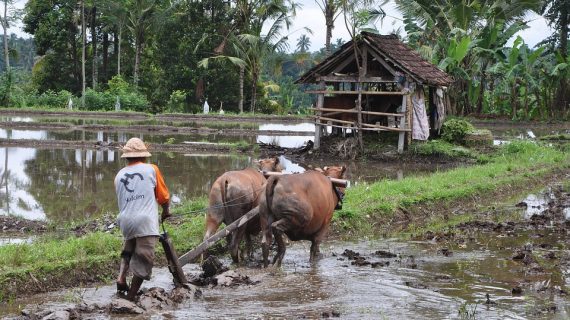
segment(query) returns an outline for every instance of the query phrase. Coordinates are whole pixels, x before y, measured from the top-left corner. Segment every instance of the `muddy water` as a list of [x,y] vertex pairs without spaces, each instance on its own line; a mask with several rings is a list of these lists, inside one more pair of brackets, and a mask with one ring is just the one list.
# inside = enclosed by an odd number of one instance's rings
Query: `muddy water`
[[[201,288],[204,296],[167,310],[154,311],[145,317],[187,319],[226,319],[321,318],[325,315],[339,314],[341,319],[460,319],[460,309],[475,312],[477,319],[565,319],[570,317],[570,301],[568,297],[542,290],[541,286],[552,288],[563,286],[570,271],[551,266],[545,273],[530,276],[521,263],[511,260],[511,250],[527,243],[553,243],[557,255],[567,249],[567,238],[545,232],[540,240],[532,240],[532,233],[506,237],[500,234],[479,234],[462,247],[428,241],[414,241],[383,240],[352,243],[332,241],[325,243],[322,248],[324,256],[314,267],[308,263],[309,243],[295,243],[289,246],[281,270],[264,270],[256,263],[246,267],[238,267],[236,271],[260,283],[233,287]],[[24,305],[49,303],[56,306],[68,303],[108,304],[114,296],[114,286],[103,286],[96,288],[82,288],[35,296],[0,307],[0,316],[18,312]],[[373,268],[369,266],[354,266],[342,253],[346,249],[355,250],[372,262],[389,262],[388,266]],[[155,269],[153,279],[144,285],[148,288],[157,286],[171,290],[171,277],[166,269]],[[525,287],[522,295],[511,295],[511,288],[521,284],[523,278],[533,283]],[[398,254],[397,258],[381,258],[374,255],[377,250],[385,250]],[[199,273],[198,265],[189,265],[184,268],[186,273]],[[120,316],[101,313],[94,318],[108,319]],[[439,252],[445,245],[453,254],[446,257]],[[493,304],[486,304],[485,294],[489,294]]]

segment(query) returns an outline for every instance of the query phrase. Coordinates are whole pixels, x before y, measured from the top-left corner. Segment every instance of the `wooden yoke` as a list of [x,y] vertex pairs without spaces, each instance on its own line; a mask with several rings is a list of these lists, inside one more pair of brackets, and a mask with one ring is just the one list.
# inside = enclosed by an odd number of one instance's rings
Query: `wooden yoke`
[[[350,186],[350,184],[349,180],[344,179],[340,179],[332,178],[329,177],[334,186],[339,187],[345,188]],[[262,172],[266,178],[273,176],[288,175],[288,173],[274,172]]]

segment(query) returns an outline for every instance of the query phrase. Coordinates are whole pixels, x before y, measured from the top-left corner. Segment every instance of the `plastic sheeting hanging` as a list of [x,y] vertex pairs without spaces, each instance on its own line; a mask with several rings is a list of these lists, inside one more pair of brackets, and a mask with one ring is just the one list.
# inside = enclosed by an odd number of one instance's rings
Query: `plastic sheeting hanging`
[[435,130],[440,131],[444,121],[445,121],[445,114],[444,93],[443,88],[439,87],[435,90],[435,94],[433,98],[436,108],[436,110],[434,122]]
[[412,139],[419,140],[427,140],[429,137],[429,124],[427,115],[425,107],[425,99],[423,89],[424,88],[418,85],[412,95],[413,115]]

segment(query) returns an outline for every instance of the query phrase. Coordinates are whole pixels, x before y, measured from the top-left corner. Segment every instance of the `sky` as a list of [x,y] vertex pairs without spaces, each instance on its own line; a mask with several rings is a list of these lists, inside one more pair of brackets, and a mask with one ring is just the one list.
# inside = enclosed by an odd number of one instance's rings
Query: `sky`
[[[307,27],[313,31],[313,35],[307,34],[311,40],[311,51],[316,51],[324,46],[326,33],[324,15],[314,0],[297,0],[303,7],[298,11],[293,25],[290,29],[290,33],[289,39],[290,49],[294,51],[296,42],[300,35],[307,32],[302,28]],[[531,48],[552,33],[552,29],[548,26],[546,20],[541,16],[533,13],[527,15],[526,20],[529,21],[529,28],[518,33]],[[392,0],[383,8],[387,15],[381,24],[378,22],[376,26],[381,34],[388,34],[402,26],[402,35],[406,35],[403,30],[402,15],[396,10],[394,2]],[[333,44],[338,37],[347,42],[350,38],[341,17],[339,17],[336,22],[333,30],[332,39]],[[515,40],[516,36],[511,39],[510,45]]]
[[[290,50],[294,52],[297,40],[302,34],[307,34],[311,41],[311,51],[316,51],[323,47],[325,43],[325,35],[326,31],[324,17],[320,9],[317,5],[314,0],[297,0],[303,7],[298,11],[293,23],[288,33]],[[547,24],[546,20],[542,16],[532,13],[525,18],[529,21],[529,28],[518,33],[531,48],[554,31]],[[395,8],[394,2],[390,1],[387,5],[383,7],[388,16],[382,22],[375,25],[381,34],[388,34],[402,26],[401,15]],[[336,22],[333,31],[332,42],[334,43],[339,37],[347,42],[350,38],[341,17],[339,17]],[[23,32],[21,23],[9,29],[9,33],[15,33],[20,36],[27,37],[31,36]],[[15,0],[14,5],[18,8],[23,8],[27,0]],[[313,34],[306,33],[305,26],[312,30]],[[512,43],[516,37],[512,38],[510,43]]]

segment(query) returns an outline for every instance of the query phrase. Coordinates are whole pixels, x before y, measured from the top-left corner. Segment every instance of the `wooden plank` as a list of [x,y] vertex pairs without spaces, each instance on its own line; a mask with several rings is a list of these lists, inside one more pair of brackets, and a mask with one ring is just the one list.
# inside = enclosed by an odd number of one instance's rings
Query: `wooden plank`
[[244,225],[248,221],[256,217],[259,213],[259,207],[255,207],[239,219],[235,221],[216,233],[212,236],[204,241],[194,249],[186,253],[179,258],[179,263],[181,267],[191,262],[199,256],[206,250],[213,245],[219,240],[224,238],[230,234],[238,228]]
[[337,119],[325,117],[320,117],[321,120],[330,121],[341,123],[348,124],[355,124],[355,122],[351,121],[349,121]]
[[[358,77],[356,76],[322,76],[318,78],[319,81],[332,82],[358,82]],[[362,82],[369,83],[396,83],[396,81],[391,80],[387,80],[381,77],[362,77]]]
[[[322,135],[322,128],[320,124],[316,124],[315,129],[314,149],[319,149],[320,147],[321,133]],[[318,94],[317,99],[317,108],[322,108],[324,105],[324,94],[320,93],[322,94]],[[326,89],[325,88],[325,82],[320,80],[319,87],[322,90]],[[317,112],[317,117],[319,117],[320,116],[322,112]],[[316,121],[319,122],[321,121]]]
[[[398,145],[398,153],[403,153],[404,149],[405,137],[406,133],[403,131],[399,134]],[[402,99],[402,111],[405,115],[406,113],[406,106],[407,96],[403,96]],[[400,128],[403,129],[407,129],[406,126],[406,121],[407,123],[406,117],[401,117],[400,120]]]
[[[366,127],[362,128],[362,130],[371,131],[381,131],[402,132],[408,132],[412,130],[408,129],[394,128],[388,127],[379,126],[377,127],[369,127],[371,128]],[[332,127],[346,129],[351,129],[353,130],[358,129],[354,126],[346,126],[331,124],[327,124]],[[369,126],[373,126],[375,125],[365,124]]]
[[[304,92],[310,94],[352,94],[356,95],[359,94],[359,91],[344,91],[314,90],[308,90]],[[407,93],[403,91],[396,91],[392,92],[388,91],[362,91],[361,93],[364,95],[406,95]]]
[[[356,113],[359,111],[352,109],[344,109],[324,108],[318,108],[320,109],[314,108],[308,108],[308,110],[320,111],[327,112],[352,113]],[[399,113],[386,113],[382,112],[366,111],[362,111],[362,114],[375,115],[383,116],[387,116],[402,117],[406,115]]]

